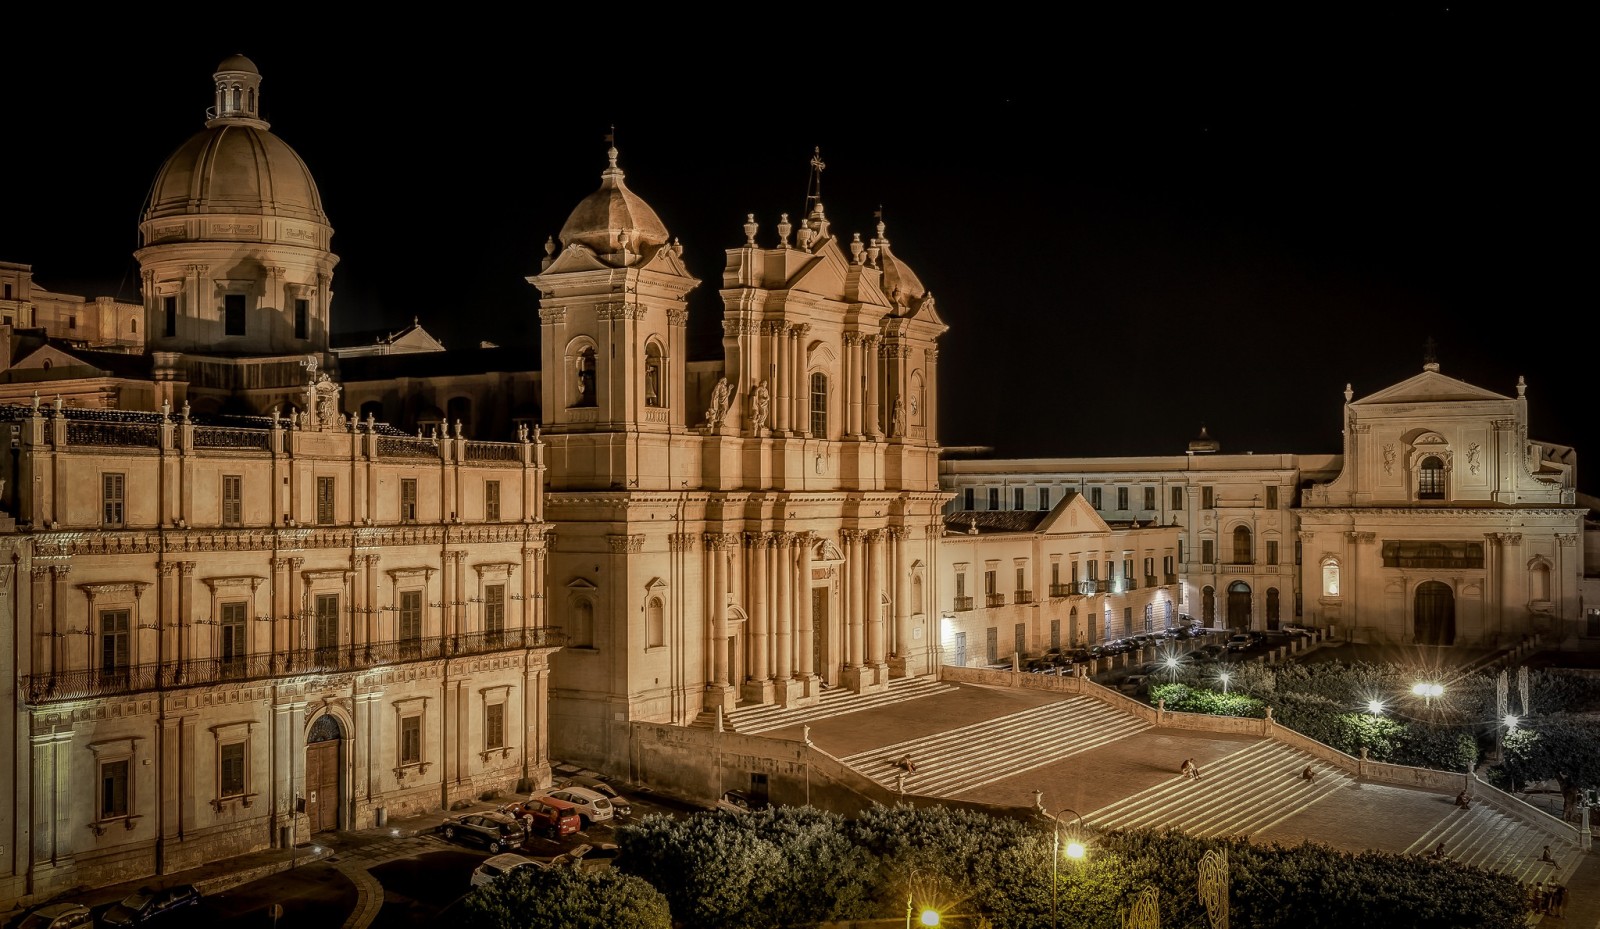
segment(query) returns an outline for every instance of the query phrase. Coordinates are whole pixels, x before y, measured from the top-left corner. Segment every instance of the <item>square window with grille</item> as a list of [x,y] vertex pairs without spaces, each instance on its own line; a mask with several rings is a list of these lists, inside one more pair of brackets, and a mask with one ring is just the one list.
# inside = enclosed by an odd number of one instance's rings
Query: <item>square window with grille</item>
[[122,526],[125,522],[125,475],[121,473],[102,473],[102,523],[107,526]]
[[319,524],[332,524],[335,520],[336,487],[335,478],[331,477],[317,477],[316,482],[316,519]]
[[219,751],[218,776],[218,796],[224,798],[243,796],[246,792],[246,743],[241,741],[221,745]]
[[227,526],[240,526],[242,522],[242,475],[222,475],[222,525]]
[[484,750],[499,749],[505,747],[505,707],[503,703],[486,704],[485,711],[484,740]]
[[400,728],[399,746],[400,750],[399,765],[412,765],[422,763],[422,719],[420,714],[402,717],[399,722]]
[[494,522],[501,520],[501,482],[497,480],[486,480],[484,488],[485,512],[485,521]]
[[129,791],[129,779],[130,759],[125,759],[100,762],[99,769],[100,796],[97,819],[102,820],[128,816],[130,812]]
[[1050,489],[1041,487],[1038,491],[1039,510],[1044,511],[1049,511],[1051,495]]
[[400,508],[402,521],[413,522],[417,519],[417,480],[413,478],[402,478],[400,485]]

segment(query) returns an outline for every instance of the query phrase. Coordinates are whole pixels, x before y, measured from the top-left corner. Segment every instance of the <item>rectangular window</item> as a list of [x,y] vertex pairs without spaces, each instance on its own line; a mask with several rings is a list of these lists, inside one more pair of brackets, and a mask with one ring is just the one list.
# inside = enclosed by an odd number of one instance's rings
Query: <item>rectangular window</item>
[[246,762],[245,742],[236,742],[220,746],[218,773],[219,782],[218,789],[219,797],[226,798],[243,796],[246,792],[245,763]]
[[309,301],[305,299],[295,299],[294,304],[294,338],[301,340],[308,339],[309,323]]
[[416,715],[404,717],[400,720],[400,765],[420,764],[422,758],[421,749],[422,740],[421,735],[421,715]]
[[1058,587],[1060,583],[1060,564],[1054,561],[1051,565],[1051,584],[1052,588]]
[[963,572],[955,575],[956,588],[955,595],[958,599],[966,596],[966,574]]
[[1174,486],[1171,490],[1171,509],[1175,511],[1181,511],[1184,505],[1183,500],[1183,488]]
[[501,485],[499,480],[486,480],[484,489],[485,509],[485,521],[492,522],[500,521],[501,516],[501,498],[500,493]]
[[410,590],[400,592],[398,636],[402,642],[415,644],[419,642],[422,634],[422,591]]
[[1156,509],[1156,487],[1144,487],[1144,503],[1143,508],[1147,511],[1152,511]]
[[77,329],[77,317],[74,315],[68,315],[68,329],[73,330]]
[[488,704],[485,708],[484,743],[485,750],[505,748],[504,703]]
[[1266,508],[1271,509],[1277,509],[1279,505],[1279,500],[1278,487],[1275,485],[1270,485],[1266,487]]
[[1177,560],[1180,564],[1184,562],[1185,543],[1181,538],[1178,542],[1177,551]]
[[1024,509],[1024,488],[1014,488],[1013,509],[1019,511]]
[[317,594],[314,601],[315,607],[315,647],[326,656],[334,651],[340,645],[341,637],[339,610],[339,596],[335,594]]
[[100,669],[103,675],[114,679],[126,674],[131,663],[131,643],[130,610],[105,610],[100,613],[101,657]]
[[1204,509],[1210,509],[1214,508],[1214,497],[1213,488],[1205,485],[1202,489],[1202,502],[1201,507]]
[[994,595],[997,591],[997,579],[996,577],[997,571],[985,571],[985,591],[986,595]]
[[165,337],[174,337],[177,333],[177,296],[164,296],[163,301],[163,333]]
[[975,505],[975,493],[974,488],[969,487],[964,489],[964,509],[970,511],[974,509]]
[[1047,512],[1050,508],[1050,498],[1051,494],[1049,488],[1040,487],[1038,492],[1039,510]]
[[246,631],[247,601],[233,601],[220,604],[221,614],[219,620],[220,642],[220,658],[225,665],[231,665],[242,661],[246,653]]
[[129,816],[128,779],[130,761],[126,759],[101,763],[99,767],[100,791],[99,820]]
[[811,374],[810,389],[810,426],[812,438],[827,438],[827,376],[820,372]]
[[417,480],[413,478],[402,478],[400,486],[400,513],[402,521],[413,522],[417,519]]
[[1124,487],[1116,487],[1117,495],[1117,511],[1125,511],[1129,509],[1129,497],[1128,488]]
[[1301,542],[1297,539],[1294,543],[1294,564],[1298,565],[1302,564],[1302,553]]
[[505,614],[506,590],[503,584],[485,585],[484,592],[484,609],[483,618],[485,634],[490,641],[496,641],[502,637],[505,629]]
[[332,524],[335,520],[335,477],[317,477],[316,482],[316,516],[318,524]]
[[1126,579],[1133,577],[1133,559],[1124,559],[1122,563],[1122,576]]
[[1266,557],[1268,565],[1278,565],[1278,542],[1273,540],[1268,540],[1266,544]]
[[222,506],[221,521],[224,526],[242,526],[242,475],[222,475]]
[[991,665],[997,663],[998,643],[998,631],[997,627],[989,627],[986,631],[986,662]]
[[1025,578],[1026,569],[1022,567],[1018,567],[1015,571],[1016,581],[1016,585],[1015,590],[1019,592],[1027,590],[1027,586]]
[[1052,619],[1050,629],[1050,648],[1055,651],[1061,647],[1061,640],[1060,636],[1061,628],[1061,621],[1058,619]]
[[102,473],[103,524],[109,526],[122,526],[125,521],[125,475],[121,473]]
[[1098,487],[1094,487],[1090,489],[1090,498],[1091,506],[1098,511],[1102,508],[1102,488]]
[[999,510],[999,488],[988,488],[988,509],[991,511]]
[[1014,628],[1014,649],[1019,658],[1026,654],[1027,648],[1027,627],[1025,623],[1017,623]]
[[245,314],[246,298],[245,294],[224,294],[224,334],[228,336],[242,336],[246,334],[246,318]]
[[1202,564],[1214,564],[1214,540],[1207,539],[1202,541]]
[[1133,612],[1131,607],[1124,607],[1123,612],[1123,631],[1124,636],[1131,636],[1133,633]]

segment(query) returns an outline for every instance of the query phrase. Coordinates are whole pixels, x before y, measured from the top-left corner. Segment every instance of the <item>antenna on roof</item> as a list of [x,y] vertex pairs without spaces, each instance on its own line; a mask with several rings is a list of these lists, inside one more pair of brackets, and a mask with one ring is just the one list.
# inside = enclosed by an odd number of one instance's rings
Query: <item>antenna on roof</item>
[[813,209],[820,200],[820,176],[826,166],[820,157],[820,146],[814,148],[814,153],[810,161],[810,173],[806,198],[805,210],[802,215],[809,216]]

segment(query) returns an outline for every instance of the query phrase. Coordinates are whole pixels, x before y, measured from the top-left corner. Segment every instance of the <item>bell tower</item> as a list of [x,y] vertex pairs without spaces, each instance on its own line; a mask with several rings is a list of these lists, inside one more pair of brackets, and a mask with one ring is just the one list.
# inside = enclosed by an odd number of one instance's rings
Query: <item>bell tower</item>
[[[673,437],[685,433],[688,422],[686,393],[687,294],[700,283],[683,266],[681,245],[671,241],[656,213],[626,186],[615,146],[611,147],[600,188],[577,205],[556,239],[547,241],[540,272],[526,279],[540,291],[541,353],[541,418],[544,437],[584,466],[561,469],[569,482],[628,487],[668,486],[664,457]],[[617,441],[617,434],[636,434],[638,441]]]

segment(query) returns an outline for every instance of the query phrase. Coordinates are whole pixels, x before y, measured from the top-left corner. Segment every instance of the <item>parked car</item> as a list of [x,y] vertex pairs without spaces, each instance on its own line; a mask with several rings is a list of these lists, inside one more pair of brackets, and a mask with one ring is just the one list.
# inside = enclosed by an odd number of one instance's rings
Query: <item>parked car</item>
[[202,894],[193,884],[180,884],[158,889],[143,887],[108,909],[101,916],[102,925],[117,927],[141,926],[152,923],[173,912],[200,903]]
[[736,789],[725,791],[715,806],[719,809],[739,813],[743,813],[765,808],[766,804],[757,801],[745,791]]
[[521,820],[529,832],[540,834],[552,839],[578,832],[582,827],[582,817],[578,808],[570,802],[546,796],[537,795],[526,800],[507,805],[503,810]]
[[26,915],[17,925],[17,929],[90,929],[94,923],[93,914],[87,906],[71,903],[60,903],[42,907]]
[[1296,623],[1287,623],[1280,627],[1282,631],[1292,636],[1301,637],[1314,635],[1315,630],[1310,627]]
[[1251,635],[1247,633],[1235,633],[1228,638],[1226,647],[1229,652],[1242,652],[1247,650],[1251,647],[1256,644],[1255,638]]
[[1214,661],[1219,660],[1225,655],[1228,649],[1224,644],[1211,643],[1198,647],[1193,653],[1201,654]]
[[614,815],[614,811],[609,799],[597,791],[583,787],[574,786],[549,791],[544,795],[550,798],[567,802],[577,807],[581,820],[581,828],[587,828],[594,823],[611,821]]
[[484,860],[472,873],[470,886],[477,887],[491,883],[501,877],[522,868],[544,866],[540,862],[516,853],[501,853]]
[[601,778],[581,775],[563,779],[557,786],[564,787],[578,786],[588,788],[601,794],[611,801],[612,807],[616,815],[626,816],[631,814],[631,802],[610,784]]
[[449,840],[459,839],[484,846],[492,855],[520,845],[525,833],[523,823],[507,812],[492,811],[481,813],[473,813],[447,819],[442,829],[443,836]]
[[581,844],[568,851],[553,858],[550,863],[551,867],[562,866],[572,866],[584,871],[602,870],[612,868],[620,853],[620,847],[613,843],[600,843],[596,844]]

